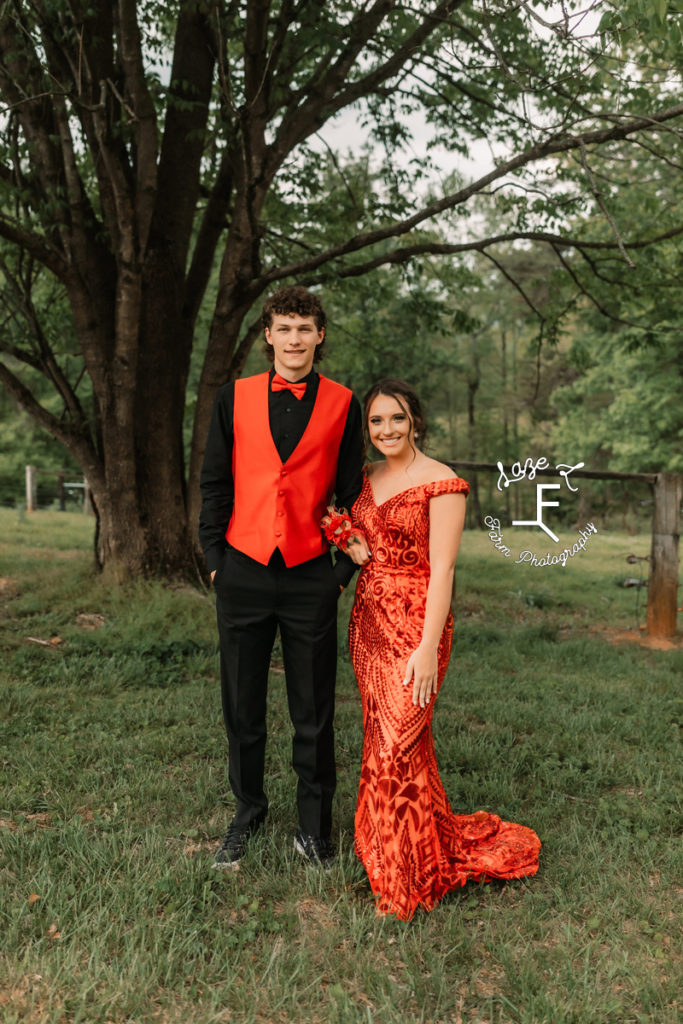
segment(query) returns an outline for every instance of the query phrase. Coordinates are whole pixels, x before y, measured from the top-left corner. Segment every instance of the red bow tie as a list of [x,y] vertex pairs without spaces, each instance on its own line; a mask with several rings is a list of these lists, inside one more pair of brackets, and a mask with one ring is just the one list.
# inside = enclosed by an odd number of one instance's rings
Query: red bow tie
[[306,391],[307,386],[306,382],[289,382],[280,375],[276,373],[272,378],[271,389],[274,392],[285,390],[289,390],[298,400],[302,399]]

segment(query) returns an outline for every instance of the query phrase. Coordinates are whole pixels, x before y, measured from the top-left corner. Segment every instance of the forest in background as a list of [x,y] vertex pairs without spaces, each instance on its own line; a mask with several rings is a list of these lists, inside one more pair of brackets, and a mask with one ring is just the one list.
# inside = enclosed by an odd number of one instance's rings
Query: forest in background
[[[538,247],[509,248],[505,263],[517,282],[524,281],[525,295],[480,257],[460,267],[434,256],[417,267],[379,269],[365,277],[326,285],[320,290],[329,320],[327,350],[320,371],[350,386],[360,399],[376,378],[399,375],[417,387],[429,416],[429,453],[446,461],[510,462],[546,455],[551,463],[583,461],[588,469],[627,472],[683,472],[683,281],[680,251],[673,245],[659,248],[655,262],[625,270],[619,290],[610,288],[603,309],[559,274],[551,258]],[[31,463],[45,470],[69,470],[73,482],[81,479],[76,461],[0,389],[0,503],[19,507],[25,503],[24,466]],[[591,512],[620,529],[637,529],[650,519],[651,503],[646,485],[592,482],[581,487],[591,497],[580,518]],[[203,353],[201,324],[188,388],[184,430],[186,458],[190,450],[196,381]],[[511,515],[510,498],[495,493],[496,474],[478,474],[483,503],[504,520]],[[57,503],[57,476],[46,475],[39,478],[39,506],[46,507]],[[259,373],[266,365],[262,344],[253,346],[243,373]],[[54,330],[70,330],[68,310],[56,302]],[[83,499],[81,491],[66,494],[72,508]],[[469,526],[482,525],[470,516]]]

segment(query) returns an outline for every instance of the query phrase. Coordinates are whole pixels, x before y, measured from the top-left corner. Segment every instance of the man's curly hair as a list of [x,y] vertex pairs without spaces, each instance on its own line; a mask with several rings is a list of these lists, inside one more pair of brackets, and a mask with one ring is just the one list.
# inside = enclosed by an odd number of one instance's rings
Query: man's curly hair
[[[326,328],[327,318],[318,296],[308,291],[304,286],[296,285],[282,287],[267,299],[262,309],[262,322],[264,329],[272,327],[273,315],[295,315],[314,318],[318,332]],[[323,355],[323,350],[326,338],[315,349],[314,362],[319,362]],[[266,341],[264,345],[267,358],[271,363],[274,358],[273,347]]]

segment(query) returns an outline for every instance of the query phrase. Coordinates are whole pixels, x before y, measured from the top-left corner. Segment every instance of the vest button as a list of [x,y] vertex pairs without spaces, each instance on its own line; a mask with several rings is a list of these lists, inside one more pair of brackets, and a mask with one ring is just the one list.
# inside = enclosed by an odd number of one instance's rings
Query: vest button
[[277,514],[277,516],[281,516],[280,517],[284,515],[284,512],[282,511],[278,511]]
[[277,537],[281,537],[282,535],[282,531],[276,530],[275,532],[275,536]]
[[285,492],[284,490],[279,490],[278,493],[279,496],[284,496]]
[[280,475],[283,477],[287,475],[287,471],[284,469],[282,469]]

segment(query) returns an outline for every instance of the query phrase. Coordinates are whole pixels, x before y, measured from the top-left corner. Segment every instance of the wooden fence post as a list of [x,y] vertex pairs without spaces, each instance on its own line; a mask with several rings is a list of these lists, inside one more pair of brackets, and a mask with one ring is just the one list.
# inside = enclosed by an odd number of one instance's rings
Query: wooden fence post
[[673,474],[663,473],[656,476],[653,489],[654,497],[650,576],[648,590],[647,615],[647,635],[656,639],[675,636],[677,605],[679,527],[682,478]]
[[27,512],[35,511],[37,507],[37,476],[36,467],[27,464],[25,468],[26,480],[26,508]]

